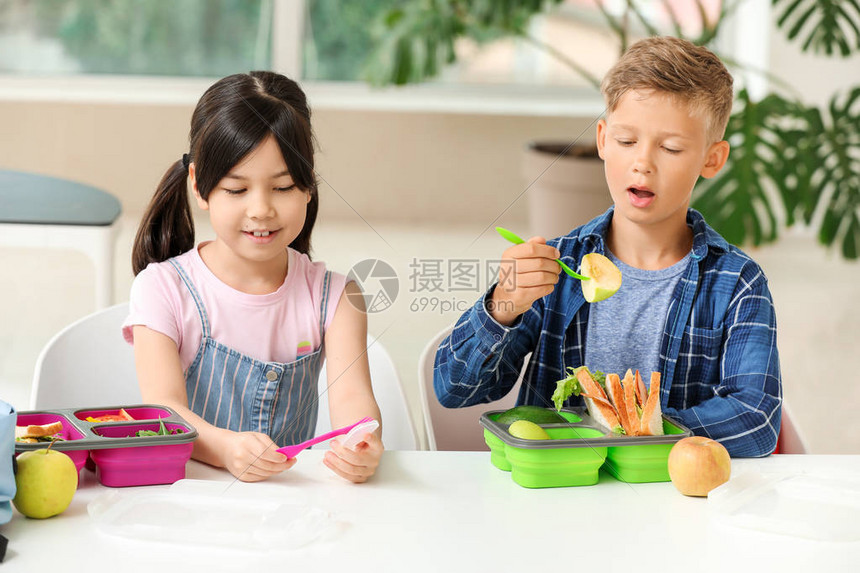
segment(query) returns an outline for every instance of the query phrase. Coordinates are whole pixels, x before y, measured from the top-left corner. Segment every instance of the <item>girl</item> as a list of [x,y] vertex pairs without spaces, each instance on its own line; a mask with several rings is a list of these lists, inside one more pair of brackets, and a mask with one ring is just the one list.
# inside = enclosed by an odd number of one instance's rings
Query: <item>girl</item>
[[[310,115],[304,93],[294,81],[269,71],[228,76],[214,84],[203,94],[191,118],[190,152],[170,167],[160,182],[137,233],[133,251],[134,282],[130,294],[130,314],[122,327],[126,340],[134,344],[137,373],[144,401],[171,406],[198,429],[193,458],[228,470],[242,481],[259,481],[292,467],[296,462],[275,451],[278,446],[301,442],[314,436],[318,409],[317,380],[326,353],[332,427],[344,426],[366,416],[381,418],[372,392],[366,353],[366,315],[352,304],[359,292],[355,284],[309,260],[310,240],[318,209]],[[336,473],[353,482],[363,482],[375,471],[383,450],[379,428],[352,451],[333,441],[324,463]],[[187,192],[188,179],[198,206],[209,213],[216,240],[194,246],[194,228]]]

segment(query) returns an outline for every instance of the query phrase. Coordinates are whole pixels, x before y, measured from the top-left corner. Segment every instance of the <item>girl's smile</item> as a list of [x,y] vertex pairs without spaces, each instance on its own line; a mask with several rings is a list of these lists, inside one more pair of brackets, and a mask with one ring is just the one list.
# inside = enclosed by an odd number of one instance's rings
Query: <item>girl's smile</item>
[[280,230],[255,230],[253,231],[243,231],[246,237],[256,244],[268,244],[274,241]]

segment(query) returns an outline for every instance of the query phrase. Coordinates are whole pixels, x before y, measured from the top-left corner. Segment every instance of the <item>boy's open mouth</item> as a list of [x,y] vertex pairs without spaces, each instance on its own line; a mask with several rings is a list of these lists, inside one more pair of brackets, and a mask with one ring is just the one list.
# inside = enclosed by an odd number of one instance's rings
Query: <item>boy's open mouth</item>
[[632,186],[628,188],[628,192],[632,193],[638,197],[643,199],[653,197],[654,193],[649,189],[645,187]]
[[655,193],[646,187],[636,186],[632,186],[627,189],[630,202],[633,207],[640,208],[646,208],[652,203],[655,198]]

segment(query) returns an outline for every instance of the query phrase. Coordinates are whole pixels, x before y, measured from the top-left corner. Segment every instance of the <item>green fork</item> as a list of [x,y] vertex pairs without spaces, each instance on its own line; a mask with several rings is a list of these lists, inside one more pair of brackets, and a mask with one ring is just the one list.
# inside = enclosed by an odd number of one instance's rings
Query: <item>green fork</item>
[[[514,244],[521,244],[526,242],[526,241],[511,231],[501,227],[495,227],[495,230],[505,239]],[[581,280],[590,280],[590,278],[579,274],[574,271],[559,259],[555,259],[565,273],[574,278]]]

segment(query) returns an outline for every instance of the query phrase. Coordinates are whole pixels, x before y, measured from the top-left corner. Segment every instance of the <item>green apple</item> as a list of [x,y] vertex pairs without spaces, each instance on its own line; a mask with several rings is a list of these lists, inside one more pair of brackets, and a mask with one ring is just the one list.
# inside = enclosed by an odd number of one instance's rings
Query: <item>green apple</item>
[[12,502],[21,514],[32,518],[47,518],[62,513],[69,506],[76,491],[78,483],[78,472],[72,459],[61,452],[48,449],[40,449],[21,453],[17,459],[18,470],[16,476],[17,492]]
[[602,254],[596,252],[587,254],[582,258],[580,271],[582,275],[591,279],[581,281],[581,287],[585,300],[590,303],[598,302],[607,299],[616,293],[622,284],[622,276],[620,271],[614,263]]
[[511,435],[522,439],[535,440],[545,440],[550,439],[549,434],[539,425],[527,420],[517,420],[510,425],[508,430]]

